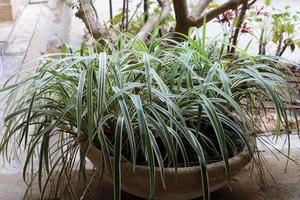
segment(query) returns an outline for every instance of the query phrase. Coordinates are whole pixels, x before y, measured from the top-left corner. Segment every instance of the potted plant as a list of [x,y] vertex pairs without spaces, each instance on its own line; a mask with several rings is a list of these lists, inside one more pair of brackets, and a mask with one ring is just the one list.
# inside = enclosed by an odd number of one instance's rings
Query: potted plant
[[289,6],[284,7],[279,9],[269,8],[267,4],[266,6],[261,6],[251,10],[247,19],[247,23],[254,27],[252,30],[248,25],[248,32],[256,39],[259,44],[258,54],[263,55],[272,55],[281,57],[287,49],[290,49],[290,53],[293,53],[297,48],[300,49],[300,39],[297,37],[299,28],[299,24],[300,12],[292,12]]
[[[203,196],[209,199],[209,193],[229,183],[230,178],[251,161],[255,143],[253,139],[255,127],[252,114],[258,106],[264,104],[256,98],[263,95],[275,105],[277,116],[277,127],[288,128],[287,115],[284,106],[288,103],[291,90],[282,73],[271,65],[273,60],[263,57],[252,57],[241,51],[236,58],[224,59],[224,45],[220,43],[206,44],[205,33],[193,29],[182,43],[171,40],[168,36],[160,38],[152,36],[151,40],[147,43],[130,34],[122,34],[115,43],[105,40],[92,47],[83,44],[77,52],[66,46],[62,46],[62,53],[44,56],[33,74],[22,71],[23,78],[12,84],[7,83],[2,90],[8,92],[9,97],[7,113],[5,120],[5,128],[0,147],[1,153],[7,155],[11,147],[18,147],[25,151],[24,177],[28,170],[33,173],[31,177],[38,179],[42,200],[45,196],[46,189],[55,177],[54,197],[59,196],[63,184],[67,184],[72,198],[78,199],[71,185],[71,173],[77,166],[84,182],[87,156],[98,170],[110,177],[114,183],[114,199],[121,199],[121,189],[145,198],[164,199],[187,199]],[[38,160],[33,170],[29,170],[32,165],[32,160]],[[31,187],[32,179],[28,182]]]

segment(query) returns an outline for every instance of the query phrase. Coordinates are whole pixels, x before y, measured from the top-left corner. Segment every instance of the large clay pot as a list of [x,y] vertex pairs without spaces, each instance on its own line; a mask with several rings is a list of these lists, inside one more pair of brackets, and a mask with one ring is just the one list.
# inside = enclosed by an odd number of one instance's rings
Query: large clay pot
[[[197,165],[193,167],[183,167],[177,169],[177,180],[174,174],[174,168],[164,168],[166,190],[163,186],[160,176],[159,168],[155,168],[156,176],[155,195],[154,193],[153,199],[164,200],[187,200],[203,196],[201,177],[200,169]],[[134,195],[148,199],[149,197],[149,174],[147,166],[137,165],[134,172],[132,163],[126,162],[121,163],[121,186],[122,190]],[[224,161],[209,164],[207,165],[209,175],[210,189],[211,192],[221,188],[228,183],[225,173]],[[244,148],[242,152],[229,160],[230,177],[234,176],[250,162],[251,156],[247,148]],[[101,168],[101,152],[94,146],[90,146],[87,157],[98,170]],[[254,142],[251,143],[252,147],[254,146]],[[108,175],[112,179],[112,175]]]

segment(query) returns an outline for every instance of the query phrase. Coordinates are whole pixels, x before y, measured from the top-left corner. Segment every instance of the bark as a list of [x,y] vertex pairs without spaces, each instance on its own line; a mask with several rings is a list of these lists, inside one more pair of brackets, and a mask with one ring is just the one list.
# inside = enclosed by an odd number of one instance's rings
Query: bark
[[[180,33],[187,34],[190,27],[194,26],[197,27],[201,27],[203,24],[204,16],[206,16],[206,21],[208,22],[226,11],[231,9],[235,9],[243,3],[249,0],[229,0],[225,3],[218,7],[208,12],[204,15],[204,11],[212,0],[202,0],[195,9],[192,10],[190,14],[189,14],[186,0],[173,0],[175,14],[176,20],[176,26],[175,31]],[[99,22],[96,10],[94,8],[90,0],[80,0],[80,7],[76,15],[78,17],[82,19],[90,33],[95,39],[98,39],[106,35],[107,35],[107,31]],[[148,37],[150,32],[152,32],[158,20],[160,20],[160,24],[165,21],[169,15],[170,11],[170,5],[169,0],[157,0],[162,9],[161,16],[154,15],[153,17],[149,18],[141,29],[138,34],[141,40],[146,40]]]
[[174,9],[175,13],[176,23],[175,31],[179,33],[187,34],[188,30],[190,27],[189,23],[188,25],[186,18],[187,20],[188,13],[187,4],[186,0],[173,0]]
[[194,8],[191,12],[190,17],[195,17],[200,16],[202,15],[204,11],[212,1],[213,0],[202,0],[200,4]]
[[152,32],[158,20],[160,20],[159,24],[165,21],[169,15],[170,11],[170,5],[169,0],[157,0],[159,4],[162,9],[161,14],[160,16],[155,15],[148,19],[147,21],[139,32],[138,35],[140,40],[146,40],[151,32]]
[[[83,21],[92,37],[96,39],[99,39],[104,36],[108,34],[107,30],[99,23],[97,12],[94,8],[93,5],[90,0],[81,0],[80,3],[80,7],[76,15],[78,17]],[[169,15],[170,11],[170,5],[169,0],[157,0],[162,9],[162,12],[160,17],[156,15],[148,19],[144,25],[141,29],[138,34],[140,39],[145,41],[148,37],[150,32],[152,32],[158,20],[160,20],[160,23],[164,22]],[[125,3],[126,0],[124,0]],[[124,23],[123,21],[122,24]]]
[[[173,0],[173,3],[175,12],[176,22],[176,26],[175,31],[180,33],[187,34],[190,27],[194,26],[196,27],[200,27],[203,25],[204,17],[206,17],[206,22],[208,22],[225,12],[232,9],[236,9],[242,4],[248,2],[248,0],[229,0],[220,6],[204,14],[205,10],[208,6],[211,1],[212,3],[212,0],[204,0],[193,9],[189,15],[187,7],[187,1],[185,0]],[[256,0],[251,1],[255,3]]]
[[84,23],[89,32],[92,36],[93,38],[98,39],[106,35],[107,33],[106,29],[104,27],[103,28],[99,22],[98,16],[96,11],[92,4],[91,4],[90,0],[81,0],[79,9],[75,15],[81,19]]
[[229,10],[234,9],[235,9],[243,3],[249,1],[247,0],[230,0],[228,1],[216,8],[208,12],[204,15],[203,14],[200,16],[192,16],[187,19],[188,23],[192,25],[191,26],[201,27],[203,25],[204,17],[205,15],[206,17],[206,22],[208,22],[215,18],[221,14]]
[[237,24],[235,28],[235,31],[233,35],[232,42],[232,46],[230,52],[230,53],[234,53],[235,51],[238,40],[238,36],[241,31],[242,24],[243,24],[246,12],[248,8],[248,1],[245,1],[244,3],[243,1],[242,8],[239,15],[238,14],[237,18],[238,16],[237,21],[238,19]]

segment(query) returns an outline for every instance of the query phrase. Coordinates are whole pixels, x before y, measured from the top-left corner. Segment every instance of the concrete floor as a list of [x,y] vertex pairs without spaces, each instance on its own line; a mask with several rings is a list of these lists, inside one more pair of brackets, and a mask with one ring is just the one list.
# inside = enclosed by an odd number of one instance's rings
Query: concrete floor
[[[35,57],[51,51],[60,45],[62,41],[70,42],[74,47],[79,46],[80,42],[84,39],[85,33],[83,23],[78,19],[74,18],[71,10],[62,6],[54,0],[50,0],[49,4],[44,4],[30,5],[26,7],[21,17],[17,20],[15,24],[10,23],[6,24],[0,24],[0,44],[4,45],[1,41],[5,41],[9,44],[5,49],[3,74],[0,78],[0,86],[2,86],[8,77],[12,75],[19,66]],[[248,168],[243,169],[232,181],[232,192],[228,188],[224,188],[212,194],[212,199],[219,200],[227,199],[240,200],[296,200],[300,199],[300,143],[297,136],[292,135],[291,157],[298,162],[290,161],[286,172],[284,171],[286,161],[285,157],[277,153],[278,160],[273,156],[272,152],[268,151],[263,145],[259,145],[259,149],[267,162],[269,167],[272,172],[275,182],[271,180],[270,176],[266,177],[264,188],[258,181],[257,170],[250,177]],[[22,170],[20,162],[16,159],[12,159],[10,164],[0,160],[0,200],[21,200],[26,187],[22,179]],[[96,199],[109,200],[113,200],[112,185],[107,181],[102,181],[100,184],[96,179],[92,186]],[[0,98],[0,128],[1,126],[5,101],[3,94]],[[140,199],[124,193],[121,199],[130,200]],[[280,148],[285,139],[280,137],[277,147]],[[34,187],[33,195],[37,198],[37,187]],[[31,62],[27,67],[34,67],[35,62]],[[270,139],[270,136],[265,136],[264,139]],[[283,151],[288,151],[285,147]],[[83,199],[91,199],[87,197]]]
[[[274,180],[272,180],[270,176],[265,177],[265,186],[262,185],[258,179],[257,171],[254,171],[251,176],[249,172],[250,165],[244,169],[235,177],[231,181],[232,190],[226,187],[223,188],[211,194],[211,199],[214,200],[300,200],[300,174],[299,170],[300,154],[299,150],[292,149],[292,158],[298,161],[298,163],[290,162],[286,172],[284,172],[286,158],[280,155],[280,160],[274,159],[273,155],[267,153],[263,153],[266,159],[268,167],[270,168]],[[0,200],[20,200],[26,188],[23,182],[21,173],[4,174],[0,173]],[[95,179],[91,185],[92,193],[87,192],[83,200],[92,200],[92,194],[95,199],[104,200],[113,200],[113,186],[110,181],[104,179],[100,182]],[[122,195],[122,200],[142,200],[142,199],[123,192]],[[33,192],[33,199],[38,199],[37,185],[36,183]],[[83,188],[76,189],[79,195],[85,189]],[[93,174],[90,170],[90,178]],[[75,186],[78,183],[74,183]],[[62,198],[67,200],[68,198]]]

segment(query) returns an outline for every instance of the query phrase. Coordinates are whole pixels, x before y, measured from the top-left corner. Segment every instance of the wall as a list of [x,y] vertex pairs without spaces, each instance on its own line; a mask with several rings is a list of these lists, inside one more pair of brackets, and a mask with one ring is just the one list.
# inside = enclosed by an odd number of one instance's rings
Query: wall
[[26,4],[27,4],[27,0],[0,0],[0,22],[11,21],[15,20],[21,13]]

